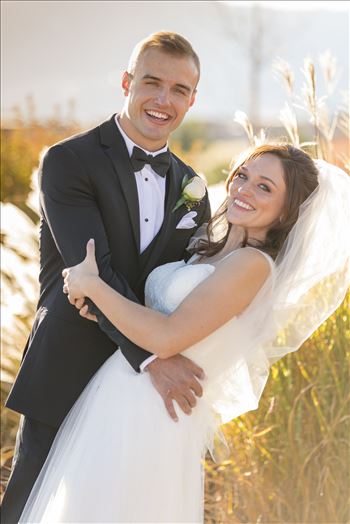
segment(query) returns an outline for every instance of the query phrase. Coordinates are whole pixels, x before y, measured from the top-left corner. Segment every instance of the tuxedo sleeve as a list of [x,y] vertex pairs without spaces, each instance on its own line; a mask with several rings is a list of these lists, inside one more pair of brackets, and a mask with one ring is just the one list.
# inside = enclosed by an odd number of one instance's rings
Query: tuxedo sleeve
[[[91,238],[95,238],[96,250],[96,257],[100,276],[107,284],[127,298],[135,302],[139,301],[123,276],[111,267],[111,255],[106,233],[92,182],[78,155],[63,143],[49,149],[42,161],[39,171],[40,202],[44,218],[48,223],[53,239],[66,267],[70,267],[79,263],[85,258],[87,241]],[[98,316],[99,327],[121,348],[124,355],[135,370],[139,371],[140,364],[151,354],[133,343],[118,331],[95,307],[93,312]]]

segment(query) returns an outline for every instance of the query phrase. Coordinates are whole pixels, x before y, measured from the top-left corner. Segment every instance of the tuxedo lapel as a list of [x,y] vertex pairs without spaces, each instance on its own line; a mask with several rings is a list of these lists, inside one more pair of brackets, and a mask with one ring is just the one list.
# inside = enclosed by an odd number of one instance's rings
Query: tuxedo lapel
[[111,160],[118,178],[126,201],[136,245],[137,253],[140,253],[140,237],[139,208],[138,195],[136,182],[128,151],[124,140],[114,120],[114,115],[111,119],[100,125],[100,133],[101,143],[104,147],[108,156]]

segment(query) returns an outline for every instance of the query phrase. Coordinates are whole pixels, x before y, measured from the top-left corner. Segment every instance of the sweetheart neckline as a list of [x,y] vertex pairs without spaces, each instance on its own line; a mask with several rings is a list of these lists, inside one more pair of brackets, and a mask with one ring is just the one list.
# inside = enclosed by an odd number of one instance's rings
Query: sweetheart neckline
[[[187,267],[192,266],[207,266],[216,268],[217,267],[213,264],[205,263],[196,263],[192,264],[194,263],[188,264],[187,263],[185,264]],[[185,267],[184,265],[183,267]]]

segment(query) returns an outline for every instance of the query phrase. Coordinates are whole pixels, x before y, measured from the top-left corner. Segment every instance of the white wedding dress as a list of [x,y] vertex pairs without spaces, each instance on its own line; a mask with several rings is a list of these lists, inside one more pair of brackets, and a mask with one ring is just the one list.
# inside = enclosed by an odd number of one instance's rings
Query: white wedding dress
[[[254,322],[254,330],[249,322],[250,315],[248,307],[247,314],[232,320],[204,340],[183,353],[205,369],[204,394],[189,417],[177,408],[179,422],[174,422],[167,413],[162,400],[152,384],[148,373],[135,373],[119,350],[109,358],[93,377],[69,413],[59,431],[44,467],[32,491],[20,520],[21,523],[86,523],[145,522],[150,523],[187,522],[203,523],[203,470],[202,463],[206,450],[212,446],[212,438],[219,424],[256,407],[267,378],[268,364],[265,355],[255,346],[253,361],[242,356],[254,343],[254,338],[259,330],[259,322]],[[192,264],[179,261],[158,267],[148,277],[145,290],[147,306],[168,314],[173,311],[193,288],[215,271],[215,266],[208,264]],[[273,261],[267,256],[273,269]]]

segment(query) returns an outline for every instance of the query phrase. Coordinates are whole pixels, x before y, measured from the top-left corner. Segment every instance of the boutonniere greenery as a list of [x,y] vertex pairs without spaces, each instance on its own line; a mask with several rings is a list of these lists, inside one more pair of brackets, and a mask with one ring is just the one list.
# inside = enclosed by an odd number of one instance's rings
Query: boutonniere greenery
[[180,199],[176,203],[175,207],[173,208],[172,212],[176,211],[181,205],[185,205],[189,211],[203,199],[205,195],[206,191],[206,183],[201,177],[197,176],[191,178],[186,174],[182,181],[182,191]]

